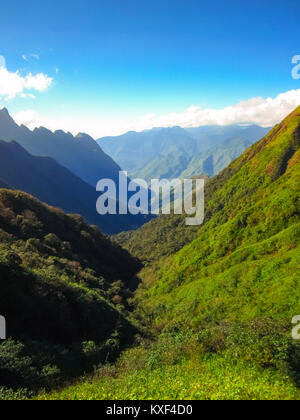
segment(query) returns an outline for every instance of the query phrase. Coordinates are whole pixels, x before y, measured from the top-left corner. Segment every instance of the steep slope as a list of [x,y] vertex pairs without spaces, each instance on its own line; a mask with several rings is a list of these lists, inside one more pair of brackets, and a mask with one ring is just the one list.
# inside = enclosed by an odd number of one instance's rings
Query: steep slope
[[105,154],[93,139],[89,136],[85,134],[80,134],[76,137],[69,133],[66,133],[60,130],[54,133],[42,127],[31,131],[26,126],[18,126],[10,116],[6,108],[0,110],[0,139],[7,141],[15,140],[33,156],[50,157],[54,159],[61,165],[65,167],[93,187],[95,187],[100,178],[109,178],[118,181],[118,176],[120,168],[109,156]]
[[225,168],[234,160],[239,156],[249,147],[253,144],[253,141],[240,137],[233,137],[204,152],[194,156],[184,171],[180,175],[181,178],[190,178],[196,175],[208,175],[210,178],[220,173]]
[[52,159],[47,157],[34,157],[24,150],[18,143],[14,142],[9,143],[4,141],[0,141],[0,177],[9,185],[16,189],[24,191],[36,197],[42,201],[50,205],[62,208],[65,212],[81,214],[89,223],[94,224],[100,227],[103,232],[111,234],[134,228],[143,224],[145,219],[140,216],[127,216],[111,215],[101,216],[97,214],[96,209],[97,194],[95,189]]
[[[118,137],[99,138],[98,143],[104,151],[114,158],[122,168],[128,170],[132,178],[142,178],[148,180],[155,178],[172,178],[182,176],[182,172],[189,168],[188,172],[193,176],[198,174],[215,175],[237,157],[250,145],[264,136],[270,130],[257,126],[207,126],[196,128],[184,129],[179,127],[165,128],[157,128],[138,133],[130,132]],[[201,161],[208,159],[212,154],[213,164],[208,167]],[[210,149],[210,154],[205,153]],[[235,139],[234,143],[231,139]]]
[[[152,314],[155,325],[161,326],[178,321],[192,325],[211,322],[239,320],[243,321],[259,317],[268,317],[289,320],[300,311],[300,286],[297,273],[300,268],[300,250],[299,246],[300,230],[299,220],[300,150],[300,108],[297,108],[292,114],[276,127],[263,139],[250,148],[221,174],[208,184],[206,199],[206,219],[204,225],[200,228],[196,239],[177,253],[147,269],[144,273],[144,283],[139,299],[141,311]],[[153,244],[160,240],[160,233],[156,232],[157,236],[152,238]],[[130,247],[139,249],[138,243]],[[177,235],[176,228],[172,235]]]
[[138,283],[134,276],[141,266],[125,251],[114,245],[97,230],[86,225],[79,216],[66,216],[62,211],[46,206],[30,196],[22,192],[0,189],[0,313],[6,317],[9,339],[0,344],[0,386],[33,388],[41,386],[53,385],[62,379],[83,372],[94,364],[114,357],[123,346],[131,342],[137,330],[127,318],[127,299]]

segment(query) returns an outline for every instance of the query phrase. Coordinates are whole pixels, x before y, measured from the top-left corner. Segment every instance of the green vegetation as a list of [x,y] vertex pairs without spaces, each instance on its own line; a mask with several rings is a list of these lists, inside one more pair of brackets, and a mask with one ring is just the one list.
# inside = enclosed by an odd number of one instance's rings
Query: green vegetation
[[[0,308],[7,321],[9,339],[0,344],[0,368],[1,386],[15,390],[20,388],[34,390],[44,387],[48,388],[57,385],[67,378],[81,374],[101,362],[114,359],[119,353],[120,349],[132,342],[138,330],[129,319],[129,306],[127,302],[137,284],[136,273],[140,267],[139,263],[125,251],[113,244],[95,228],[86,225],[80,216],[67,216],[60,210],[48,207],[25,193],[1,189],[0,197]],[[1,389],[1,394],[7,395],[8,390]]]
[[[200,332],[200,344],[205,347],[195,349],[189,345],[191,355],[184,361],[171,366],[164,359],[156,363],[153,371],[141,368],[137,374],[141,388],[143,383],[150,383],[146,390],[146,397],[202,398],[299,399],[299,344],[290,341],[292,317],[300,312],[300,288],[298,275],[300,267],[300,222],[299,218],[300,152],[300,107],[262,140],[250,148],[219,175],[210,181],[206,188],[206,217],[204,225],[191,231],[184,227],[183,217],[160,218],[151,222],[135,232],[119,235],[116,240],[147,263],[141,275],[143,280],[135,296],[136,309],[135,313],[160,342],[165,330],[180,325],[179,331]],[[120,371],[117,380],[124,398],[130,398],[132,392],[143,397],[133,386],[125,389],[127,373]],[[236,327],[235,340],[224,338],[224,332],[219,331],[223,324]],[[255,324],[266,327],[265,331],[250,335],[247,325],[251,320]],[[174,376],[172,383],[178,381],[178,387],[172,388],[170,373]],[[154,392],[150,385],[154,383],[160,383]],[[193,392],[200,381],[198,395]],[[130,358],[127,352],[122,357]],[[201,354],[201,362],[196,358]],[[78,386],[84,390],[86,385]],[[108,392],[104,384],[104,392]]]
[[104,367],[85,380],[57,392],[40,394],[39,399],[46,400],[77,400],[84,399],[95,400],[108,399],[112,400],[161,399],[173,400],[196,399],[212,400],[219,399],[280,399],[299,400],[300,392],[293,383],[295,369],[299,369],[300,346],[285,336],[283,326],[266,319],[262,322],[253,322],[244,326],[224,324],[214,328],[197,332],[184,331],[181,326],[163,331],[155,343],[144,342],[138,347],[125,351],[115,365]]
[[139,307],[155,318],[154,324],[159,328],[174,319],[186,322],[192,326],[204,322],[215,322],[225,320],[246,320],[261,316],[271,316],[277,319],[291,319],[293,315],[300,313],[300,291],[298,274],[300,266],[299,253],[299,216],[300,210],[299,195],[300,173],[299,163],[300,133],[300,117],[298,109],[281,124],[273,129],[269,135],[251,148],[228,168],[227,172],[234,173],[229,179],[212,193],[206,204],[206,223],[201,227],[197,238],[179,252],[147,270],[144,277],[144,288],[139,291]]

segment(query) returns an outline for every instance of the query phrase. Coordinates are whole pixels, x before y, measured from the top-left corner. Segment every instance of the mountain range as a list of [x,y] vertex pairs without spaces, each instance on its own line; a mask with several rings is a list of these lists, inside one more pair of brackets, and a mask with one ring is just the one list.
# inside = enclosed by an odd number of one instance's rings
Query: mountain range
[[54,159],[61,165],[68,169],[74,174],[95,188],[98,181],[103,178],[108,178],[118,182],[120,167],[108,155],[104,153],[94,140],[86,134],[79,134],[75,137],[70,133],[66,133],[61,130],[53,132],[43,127],[37,128],[32,131],[23,125],[18,126],[5,108],[0,111],[0,139],[7,141],[16,141],[27,151],[33,156],[46,157],[50,157]]
[[111,234],[132,228],[133,229],[141,225],[145,220],[143,216],[120,215],[107,215],[101,216],[97,214],[96,209],[97,194],[95,189],[75,175],[67,169],[57,163],[54,159],[47,157],[37,157],[31,155],[17,143],[13,141],[9,143],[0,140],[0,179],[5,180],[2,185],[2,189],[8,185],[12,187],[16,190],[24,191],[36,197],[42,201],[52,206],[61,208],[68,213],[74,213],[82,215],[89,224],[97,225],[102,232]]
[[82,215],[89,224],[97,225],[103,233],[113,234],[130,229],[135,229],[152,218],[142,215],[108,215],[100,216],[96,211],[96,203],[98,196],[95,187],[96,183],[101,177],[115,180],[118,186],[120,167],[101,150],[95,141],[88,136],[83,134],[74,137],[61,131],[53,133],[43,128],[31,131],[24,126],[19,127],[10,116],[5,108],[0,113],[0,178],[5,186],[9,186],[14,189],[24,191],[34,196],[49,205],[61,208],[68,213],[76,213]]
[[141,132],[129,132],[117,137],[107,137],[97,140],[102,149],[111,156],[123,169],[128,171],[131,178],[142,178],[148,181],[155,178],[173,178],[200,175],[214,176],[222,170],[252,144],[268,133],[269,129],[253,125],[248,126],[232,125],[230,126],[206,126],[195,128],[183,128],[179,127],[163,128],[157,128]]

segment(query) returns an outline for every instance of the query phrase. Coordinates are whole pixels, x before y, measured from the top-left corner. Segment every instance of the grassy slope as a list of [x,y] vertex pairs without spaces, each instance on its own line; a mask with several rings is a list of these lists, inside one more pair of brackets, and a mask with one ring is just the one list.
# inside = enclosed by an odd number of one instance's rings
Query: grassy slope
[[[299,365],[300,346],[292,345],[289,340],[281,335],[282,328],[279,324],[273,325],[270,320],[245,325],[242,329],[238,326],[219,326],[211,337],[206,329],[197,334],[186,330],[175,333],[165,332],[153,343],[145,343],[124,352],[116,365],[102,367],[92,376],[83,378],[80,382],[50,394],[43,393],[37,398],[42,399],[76,400],[80,399],[101,400],[171,399],[202,399],[206,400],[223,399],[300,399],[300,390],[295,387],[290,365]],[[294,362],[285,357],[291,353],[292,346],[295,357]]]
[[165,324],[174,319],[196,324],[204,319],[211,321],[240,319],[244,320],[264,315],[276,318],[291,317],[300,311],[300,288],[297,273],[300,267],[299,250],[300,227],[299,223],[300,145],[300,110],[299,108],[281,124],[273,129],[269,135],[252,147],[234,163],[230,169],[234,174],[222,187],[218,188],[207,203],[206,213],[207,219],[197,239],[159,265],[155,270],[145,275],[146,286],[151,285],[147,291],[142,293],[141,306],[146,307],[155,317],[155,324]]
[[129,373],[121,374],[117,378],[113,378],[105,371],[102,377],[93,377],[87,381],[52,394],[41,394],[38,399],[45,400],[134,400],[138,399],[147,400],[236,400],[244,399],[249,400],[261,399],[266,400],[300,400],[300,391],[296,389],[289,378],[284,376],[272,369],[264,369],[241,362],[231,361],[221,356],[216,356],[204,361],[188,361],[181,364],[160,367],[155,369],[133,370]]

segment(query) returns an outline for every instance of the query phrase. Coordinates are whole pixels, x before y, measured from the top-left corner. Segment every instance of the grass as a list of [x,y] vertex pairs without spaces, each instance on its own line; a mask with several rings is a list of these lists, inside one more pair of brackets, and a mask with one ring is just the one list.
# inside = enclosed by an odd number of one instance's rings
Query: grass
[[178,365],[157,368],[152,370],[146,369],[134,370],[129,373],[125,372],[115,378],[100,371],[96,377],[92,377],[87,381],[82,382],[51,394],[41,394],[37,399],[46,400],[172,400],[268,400],[300,400],[300,390],[295,387],[290,378],[272,369],[260,368],[249,363],[233,360],[224,356],[215,355],[203,360],[196,360],[184,362]]

